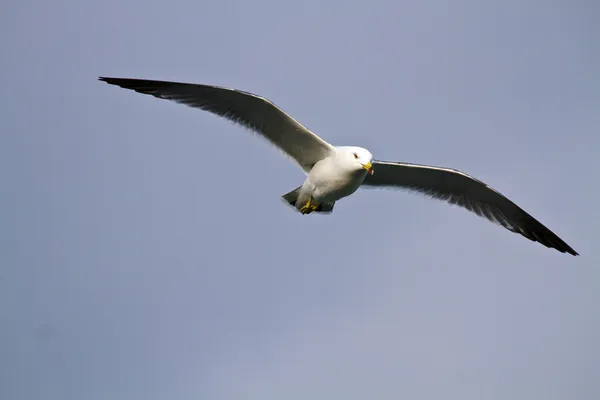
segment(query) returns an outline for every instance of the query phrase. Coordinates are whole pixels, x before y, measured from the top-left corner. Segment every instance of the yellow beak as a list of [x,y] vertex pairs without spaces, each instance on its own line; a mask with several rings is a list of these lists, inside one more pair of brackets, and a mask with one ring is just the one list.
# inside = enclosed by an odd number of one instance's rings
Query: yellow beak
[[373,174],[372,168],[372,164],[373,163],[369,162],[365,164],[363,164],[363,168],[366,170],[371,174]]

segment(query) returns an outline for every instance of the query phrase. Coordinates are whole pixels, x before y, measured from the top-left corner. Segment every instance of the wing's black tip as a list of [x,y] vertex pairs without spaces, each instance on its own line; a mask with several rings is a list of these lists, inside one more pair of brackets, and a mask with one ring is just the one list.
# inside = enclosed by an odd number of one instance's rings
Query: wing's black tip
[[105,77],[102,76],[98,77],[99,82],[100,81],[105,82],[109,84],[116,85],[120,85],[120,83],[122,83],[126,81],[128,81],[128,79],[124,78],[119,78]]
[[556,249],[563,253],[565,253],[569,254],[573,256],[579,256],[579,253],[578,253],[574,250],[571,248],[567,248],[569,249]]
[[118,78],[104,77],[100,76],[102,77],[98,77],[98,80],[105,83],[113,85],[120,86],[120,81],[124,81],[126,79]]

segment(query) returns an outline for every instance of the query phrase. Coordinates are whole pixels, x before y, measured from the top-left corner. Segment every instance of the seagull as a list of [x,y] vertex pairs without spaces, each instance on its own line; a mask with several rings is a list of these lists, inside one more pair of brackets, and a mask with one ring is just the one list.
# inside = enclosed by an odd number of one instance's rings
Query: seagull
[[550,230],[506,197],[483,182],[456,169],[406,163],[374,160],[370,150],[356,146],[333,146],[301,124],[268,99],[245,91],[210,85],[139,79],[99,77],[100,81],[161,99],[169,100],[212,113],[238,124],[264,137],[299,165],[306,175],[304,183],[281,198],[294,209],[304,215],[312,213],[321,214],[330,214],[336,202],[352,194],[360,187],[402,189],[418,193],[456,205],[524,237],[560,252],[578,256],[577,252]]

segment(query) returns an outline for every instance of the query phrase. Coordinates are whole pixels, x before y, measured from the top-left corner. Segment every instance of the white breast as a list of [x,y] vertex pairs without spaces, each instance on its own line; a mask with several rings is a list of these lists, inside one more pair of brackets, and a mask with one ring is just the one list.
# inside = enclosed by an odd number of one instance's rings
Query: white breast
[[335,157],[328,157],[318,162],[310,171],[308,178],[313,187],[313,198],[319,202],[323,202],[336,201],[355,192],[362,183],[368,172],[363,169],[357,169],[355,165],[351,164],[350,165]]

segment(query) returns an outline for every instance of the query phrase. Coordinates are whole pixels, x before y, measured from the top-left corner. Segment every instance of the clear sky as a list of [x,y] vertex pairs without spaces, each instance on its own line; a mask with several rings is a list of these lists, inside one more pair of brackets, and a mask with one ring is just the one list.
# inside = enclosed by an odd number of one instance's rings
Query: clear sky
[[[0,236],[0,398],[8,400],[109,400],[194,399],[210,400],[401,399],[600,399],[600,214],[600,2],[590,0],[414,1],[141,1],[7,1],[0,12],[0,174],[2,207]],[[367,146],[377,159],[423,163],[462,169],[504,193],[569,243],[581,256],[564,255],[518,236],[458,208],[405,192],[361,191],[337,204],[332,216],[302,216],[285,206],[279,197],[303,182],[303,173],[260,138],[211,114],[97,82],[99,75],[172,80],[230,86],[266,96],[332,144]]]

